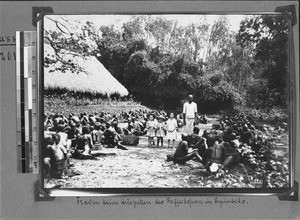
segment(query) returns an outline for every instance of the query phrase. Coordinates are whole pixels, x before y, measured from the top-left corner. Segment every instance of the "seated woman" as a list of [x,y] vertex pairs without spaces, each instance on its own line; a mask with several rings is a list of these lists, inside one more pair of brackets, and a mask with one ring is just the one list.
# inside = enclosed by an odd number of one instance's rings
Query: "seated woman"
[[102,138],[101,142],[104,146],[105,147],[110,148],[114,148],[116,147],[125,150],[127,150],[127,148],[120,144],[119,141],[119,137],[117,133],[111,125],[112,124],[108,123],[106,124],[106,128],[103,134],[103,138]]
[[90,159],[94,157],[91,155],[90,154],[93,147],[92,139],[90,134],[90,130],[89,126],[83,126],[82,129],[82,134],[77,136],[77,144],[75,148],[75,150],[73,154],[73,157],[77,159]]
[[96,122],[95,125],[95,130],[92,131],[91,134],[94,147],[97,149],[101,146],[101,142],[103,135],[103,131],[101,131],[101,126],[100,122]]
[[58,134],[53,134],[51,139],[55,142],[51,145],[49,145],[46,149],[49,157],[44,158],[45,172],[47,177],[61,178],[62,172],[66,169],[67,163],[68,158],[67,151],[64,146],[60,143],[60,135]]
[[[206,166],[207,171],[212,172],[217,172],[220,170],[224,169],[228,169],[228,167],[234,164],[236,164],[240,162],[240,157],[239,153],[236,148],[232,148],[229,143],[225,142],[216,142],[214,145],[206,150],[204,158],[205,168]],[[230,149],[229,148],[231,149],[230,154],[226,154],[226,149]],[[215,164],[216,169],[212,170],[212,165],[213,165]]]
[[143,130],[142,132],[141,124],[137,121],[135,117],[132,117],[128,124],[128,130],[133,134],[137,136],[140,136],[144,134]]
[[190,147],[197,150],[200,156],[203,157],[207,148],[208,148],[206,140],[206,138],[202,137],[199,136],[200,129],[198,127],[194,127],[193,132],[193,134],[189,135],[188,136],[188,142]]
[[202,158],[199,154],[197,150],[190,153],[188,153],[189,144],[188,143],[188,135],[183,134],[182,136],[182,140],[178,145],[173,155],[167,155],[167,159],[168,161],[172,160],[173,162],[183,165],[186,164],[184,163],[195,158],[196,159],[200,162],[202,163]]
[[76,126],[75,122],[71,121],[69,124],[70,128],[67,132],[68,140],[69,141],[71,142],[70,147],[72,150],[76,147],[77,143],[77,136],[80,135],[80,131],[79,130]]

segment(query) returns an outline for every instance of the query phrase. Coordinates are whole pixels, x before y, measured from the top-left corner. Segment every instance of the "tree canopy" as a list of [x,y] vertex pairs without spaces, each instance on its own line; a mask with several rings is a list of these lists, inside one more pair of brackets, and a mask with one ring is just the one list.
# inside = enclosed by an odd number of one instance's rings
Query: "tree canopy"
[[54,24],[55,28],[45,28],[44,36],[45,43],[51,45],[55,52],[53,59],[45,58],[45,68],[53,68],[53,63],[60,63],[59,69],[63,72],[67,69],[77,73],[83,70],[75,63],[61,59],[61,53],[70,53],[76,56],[95,56],[110,72],[118,81],[122,83],[135,98],[148,105],[173,109],[177,107],[190,93],[194,94],[195,101],[200,104],[200,111],[212,113],[221,110],[231,110],[237,106],[247,106],[253,108],[265,108],[275,106],[286,108],[288,76],[288,24],[285,16],[271,15],[249,16],[241,22],[238,33],[231,31],[229,22],[226,16],[218,16],[213,24],[209,24],[203,15],[198,21],[183,25],[176,20],[169,19],[163,16],[139,15],[133,15],[118,28],[112,24],[98,27],[90,20],[82,20],[70,21],[67,16],[46,16]]

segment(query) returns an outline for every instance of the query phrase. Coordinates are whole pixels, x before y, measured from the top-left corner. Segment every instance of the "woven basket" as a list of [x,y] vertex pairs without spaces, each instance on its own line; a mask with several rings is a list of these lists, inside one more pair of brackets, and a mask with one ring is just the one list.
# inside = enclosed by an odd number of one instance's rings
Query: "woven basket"
[[96,144],[94,144],[93,150],[102,150],[102,144],[98,143]]
[[127,145],[132,145],[132,146],[140,144],[139,143],[139,138],[138,136],[130,135],[126,135],[123,137],[122,144]]

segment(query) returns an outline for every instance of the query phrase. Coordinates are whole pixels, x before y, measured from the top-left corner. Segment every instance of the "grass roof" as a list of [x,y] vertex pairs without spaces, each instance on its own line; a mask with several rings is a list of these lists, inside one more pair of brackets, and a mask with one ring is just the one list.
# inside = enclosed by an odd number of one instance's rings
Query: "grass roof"
[[[74,73],[69,70],[63,73],[62,71],[56,69],[60,67],[60,62],[57,62],[48,68],[44,68],[44,89],[57,89],[70,91],[77,92],[82,92],[94,94],[100,94],[109,96],[113,94],[118,94],[122,96],[128,95],[128,91],[118,80],[114,78],[108,70],[95,57],[91,56],[87,57],[75,56],[67,53],[63,53],[62,58],[67,61],[70,60],[75,63],[82,68],[85,72]],[[55,61],[54,51],[49,45],[45,44],[44,49],[45,56]]]

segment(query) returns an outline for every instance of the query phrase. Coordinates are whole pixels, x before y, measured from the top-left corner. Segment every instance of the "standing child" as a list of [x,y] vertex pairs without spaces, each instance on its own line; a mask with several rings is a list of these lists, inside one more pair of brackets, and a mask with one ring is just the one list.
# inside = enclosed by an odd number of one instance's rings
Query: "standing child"
[[166,126],[164,121],[164,117],[162,116],[158,116],[157,119],[158,120],[156,128],[157,145],[158,146],[159,146],[159,142],[161,142],[161,147],[163,147],[163,138],[165,135],[166,130]]
[[155,130],[157,125],[157,121],[155,119],[155,115],[153,113],[149,113],[151,114],[148,114],[148,121],[146,123],[147,134],[148,138],[149,148],[154,147],[155,145],[154,140],[155,134]]
[[174,117],[174,113],[172,112],[170,113],[170,117],[167,121],[166,123],[167,133],[167,137],[166,135],[168,142],[168,149],[170,146],[170,142],[172,139],[173,144],[172,145],[173,149],[175,146],[175,141],[177,133],[176,131],[177,127],[177,121]]

